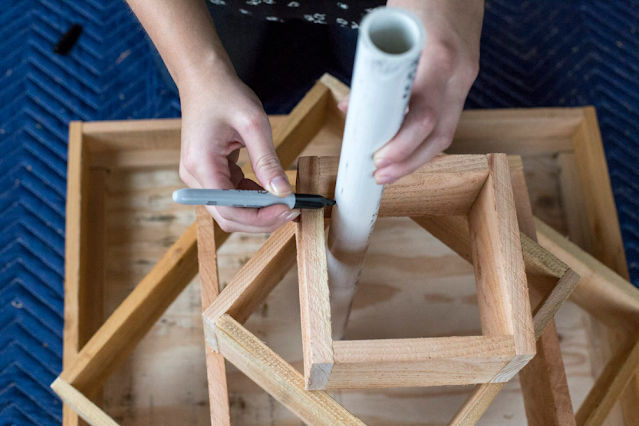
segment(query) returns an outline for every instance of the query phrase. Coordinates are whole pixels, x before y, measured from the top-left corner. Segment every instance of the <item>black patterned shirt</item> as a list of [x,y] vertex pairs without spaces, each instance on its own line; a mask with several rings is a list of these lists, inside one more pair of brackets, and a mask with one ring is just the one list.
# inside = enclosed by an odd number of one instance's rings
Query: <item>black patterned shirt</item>
[[385,0],[265,0],[208,0],[214,6],[227,7],[240,14],[270,21],[283,22],[290,19],[301,19],[311,23],[329,25],[337,25],[345,27],[356,28],[364,15],[374,8],[386,4]]

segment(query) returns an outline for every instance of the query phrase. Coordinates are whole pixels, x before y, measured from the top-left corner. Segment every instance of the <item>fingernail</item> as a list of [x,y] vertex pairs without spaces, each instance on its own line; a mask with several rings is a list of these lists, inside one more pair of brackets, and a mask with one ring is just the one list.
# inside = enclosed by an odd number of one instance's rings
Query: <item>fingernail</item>
[[391,163],[388,159],[379,157],[381,158],[375,158],[374,160],[374,164],[377,169],[380,169],[385,167],[391,164]]
[[394,177],[386,175],[380,175],[382,176],[374,175],[376,182],[379,185],[388,184],[393,182],[394,181]]
[[300,211],[298,210],[288,210],[290,211],[286,211],[281,214],[280,213],[280,217],[284,218],[285,221],[288,222],[296,218],[300,215]]
[[288,180],[285,176],[276,176],[270,183],[271,191],[276,195],[287,195],[291,192],[291,188],[290,184]]

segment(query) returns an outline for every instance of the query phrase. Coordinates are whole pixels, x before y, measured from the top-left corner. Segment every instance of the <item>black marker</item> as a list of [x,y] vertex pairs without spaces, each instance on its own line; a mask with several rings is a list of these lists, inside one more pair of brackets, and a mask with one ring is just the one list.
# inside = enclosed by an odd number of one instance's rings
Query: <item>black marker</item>
[[173,192],[173,200],[181,204],[192,205],[224,206],[250,208],[259,208],[279,204],[283,204],[292,209],[318,209],[337,204],[334,200],[328,199],[320,195],[306,194],[292,194],[286,197],[278,197],[264,190],[259,191],[245,190],[190,189],[181,189]]

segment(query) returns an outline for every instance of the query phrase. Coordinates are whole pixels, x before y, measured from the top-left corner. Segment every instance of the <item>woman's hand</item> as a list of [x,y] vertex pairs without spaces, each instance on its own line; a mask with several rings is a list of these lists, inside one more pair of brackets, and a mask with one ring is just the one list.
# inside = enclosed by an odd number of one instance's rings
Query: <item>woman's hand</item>
[[[179,173],[182,180],[191,188],[240,189],[265,189],[278,196],[291,195],[291,187],[275,152],[269,120],[258,98],[235,74],[230,65],[206,64],[202,68],[188,70],[188,77],[180,79],[179,87],[182,106],[182,133],[181,156]],[[227,232],[241,231],[248,232],[272,232],[285,223],[296,218],[300,213],[281,204],[258,209],[222,207],[208,207],[209,211],[223,230]],[[241,169],[236,163],[241,147],[247,148],[253,170],[261,185],[245,178]]]
[[[484,7],[484,0],[389,0],[388,5],[410,10],[420,18],[425,26],[427,38],[424,50],[420,58],[407,113],[402,126],[393,139],[375,153],[374,160],[377,169],[374,176],[378,184],[392,183],[413,172],[450,146],[468,93],[478,73],[479,61],[479,46]],[[339,105],[344,111],[347,107],[348,98]]]
[[[290,185],[275,153],[269,121],[256,95],[238,78],[218,37],[204,0],[158,0],[151,2],[144,0],[127,0],[159,51],[179,89],[182,109],[182,138],[180,168],[180,177],[189,187],[217,189],[263,189],[259,184],[245,178],[237,162],[240,147],[247,147],[254,173],[263,187],[279,197],[291,194]],[[224,231],[271,232],[300,214],[284,205],[277,205],[259,209],[216,207],[207,208]]]

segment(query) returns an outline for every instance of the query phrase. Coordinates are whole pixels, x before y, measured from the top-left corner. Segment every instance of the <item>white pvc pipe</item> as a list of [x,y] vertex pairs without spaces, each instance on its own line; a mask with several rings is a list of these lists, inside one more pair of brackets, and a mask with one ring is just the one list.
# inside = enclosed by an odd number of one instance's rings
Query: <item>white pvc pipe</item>
[[365,16],[360,25],[350,96],[335,192],[337,206],[333,208],[328,240],[328,267],[331,304],[333,338],[342,338],[370,239],[376,220],[384,185],[377,185],[373,176],[375,170],[373,155],[397,133],[403,121],[410,95],[417,65],[426,37],[424,27],[417,17],[408,11],[399,8],[381,7]]

